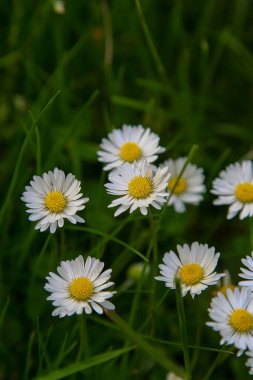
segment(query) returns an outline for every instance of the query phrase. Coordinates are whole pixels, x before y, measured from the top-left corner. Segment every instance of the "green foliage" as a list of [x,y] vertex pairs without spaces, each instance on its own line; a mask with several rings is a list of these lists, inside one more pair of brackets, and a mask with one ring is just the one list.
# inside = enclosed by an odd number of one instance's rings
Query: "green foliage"
[[[166,291],[163,285],[152,280],[158,273],[157,263],[166,251],[174,250],[177,244],[190,243],[197,240],[215,247],[221,254],[218,271],[229,269],[234,283],[238,282],[238,270],[241,258],[253,250],[253,222],[225,219],[226,210],[212,205],[213,198],[209,192],[213,178],[230,162],[253,158],[252,135],[253,114],[252,109],[253,56],[251,49],[253,41],[252,28],[253,1],[249,0],[141,1],[65,1],[65,14],[57,14],[54,9],[55,0],[1,2],[0,88],[0,193],[1,199],[0,220],[1,228],[0,251],[0,378],[18,380],[83,379],[106,380],[111,378],[157,380],[164,379],[169,369],[182,374],[185,364],[187,373],[192,373],[192,379],[236,378],[245,380],[250,378],[244,360],[219,345],[219,336],[204,324],[208,319],[207,311],[213,292],[209,289],[193,301],[188,296],[180,303],[175,291]],[[204,168],[208,190],[200,207],[189,206],[184,214],[177,214],[169,207],[162,214],[154,213],[152,222],[136,211],[130,216],[113,217],[113,210],[106,208],[112,200],[103,187],[107,179],[96,156],[100,141],[113,127],[142,124],[158,134],[162,145],[167,148],[161,159],[187,156],[196,144],[199,148],[192,160]],[[112,276],[117,292],[113,299],[117,314],[98,316],[55,318],[51,316],[52,306],[46,299],[45,278],[50,271],[55,272],[61,260],[75,258],[78,254],[91,255],[103,260],[106,268],[112,268]],[[51,236],[48,231],[41,233],[34,230],[34,223],[29,222],[20,197],[34,174],[39,175],[56,167],[72,173],[82,182],[82,192],[91,199],[82,215],[86,221],[84,227],[67,224]],[[130,265],[139,261],[147,262],[151,269],[146,277],[143,272],[138,283],[129,282],[127,272]]]

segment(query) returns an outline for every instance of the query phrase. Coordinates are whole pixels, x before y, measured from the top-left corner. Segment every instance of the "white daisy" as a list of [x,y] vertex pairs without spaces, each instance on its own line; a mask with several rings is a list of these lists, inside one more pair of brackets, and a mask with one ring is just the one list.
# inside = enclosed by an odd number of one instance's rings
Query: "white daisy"
[[113,291],[103,291],[114,283],[109,281],[111,274],[111,268],[103,272],[104,263],[97,259],[89,257],[84,261],[84,259],[81,255],[73,260],[62,261],[57,269],[59,275],[51,272],[49,274],[50,276],[45,278],[49,281],[45,285],[45,290],[52,293],[47,299],[53,301],[53,306],[57,306],[51,315],[55,316],[59,315],[60,318],[75,314],[81,314],[83,311],[87,314],[92,313],[92,309],[101,315],[103,312],[103,308],[110,310],[114,310],[114,305],[106,299],[111,298],[115,292]]
[[109,176],[110,183],[105,184],[106,189],[109,194],[117,195],[121,196],[117,199],[113,200],[111,204],[107,207],[112,207],[119,206],[119,207],[113,216],[117,216],[130,208],[130,213],[139,208],[141,213],[146,216],[148,208],[151,204],[155,209],[161,209],[161,204],[165,202],[168,194],[165,190],[168,182],[169,174],[167,168],[158,168],[156,172],[154,173],[150,165],[144,160],[139,162],[134,162],[133,164],[125,163]]
[[228,270],[226,268],[224,271],[224,276],[217,284],[217,288],[214,293],[215,297],[219,291],[220,292],[224,295],[226,296],[227,289],[229,288],[232,290],[234,290],[236,286],[232,283],[231,278],[231,276]]
[[239,285],[246,287],[248,287],[249,290],[253,291],[253,250],[251,253],[251,256],[246,256],[246,259],[244,258],[241,260],[243,264],[247,267],[247,269],[243,268],[240,268],[243,273],[241,273],[238,275],[246,280],[244,280],[239,282]]
[[238,356],[242,354],[246,349],[253,350],[253,294],[246,288],[239,289],[238,287],[233,290],[227,289],[226,296],[219,292],[217,296],[212,299],[210,307],[208,310],[212,322],[207,322],[208,326],[212,327],[215,331],[219,331],[222,338],[220,342],[221,345],[225,344],[232,345],[239,349]]
[[104,170],[110,170],[118,167],[127,162],[130,163],[144,159],[149,163],[153,162],[158,158],[157,154],[164,152],[166,149],[159,146],[159,136],[154,133],[153,134],[149,128],[144,128],[140,125],[136,126],[125,125],[120,129],[114,129],[108,136],[108,138],[103,138],[100,145],[101,149],[97,152],[98,156],[98,161],[105,163]]
[[214,205],[221,205],[225,204],[230,206],[228,210],[227,219],[231,219],[240,211],[239,218],[242,219],[253,215],[253,172],[252,161],[245,161],[241,162],[237,162],[228,166],[225,170],[220,173],[218,178],[213,181],[213,188],[211,192],[219,197],[213,201]]
[[249,357],[245,364],[246,364],[246,366],[250,367],[249,374],[252,375],[253,375],[253,351],[248,351],[247,350],[246,355]]
[[166,377],[166,380],[186,380],[183,378],[178,376],[174,373],[173,372],[169,372]]
[[202,193],[206,192],[205,191],[204,181],[205,177],[203,173],[203,169],[196,166],[196,165],[189,163],[186,167],[182,175],[178,180],[178,178],[181,171],[184,166],[187,159],[186,157],[181,157],[175,160],[171,159],[166,160],[160,167],[168,167],[168,170],[171,174],[168,184],[168,188],[167,189],[170,195],[168,201],[168,205],[173,205],[176,212],[181,213],[185,211],[185,203],[196,205],[198,205],[203,198]]
[[65,13],[65,5],[63,0],[54,0],[53,2],[53,6],[54,12],[61,15]]
[[35,229],[39,229],[42,232],[49,228],[51,233],[55,233],[57,226],[61,228],[64,224],[64,219],[68,219],[71,223],[76,224],[77,222],[84,223],[84,219],[77,215],[76,212],[85,209],[85,203],[88,202],[89,198],[82,198],[81,188],[80,186],[81,182],[76,179],[74,175],[70,173],[66,176],[62,170],[56,168],[52,171],[43,174],[42,177],[38,176],[33,176],[33,180],[30,182],[30,186],[26,186],[25,191],[22,195],[21,200],[25,202],[28,209],[27,211],[30,215],[28,220],[35,221],[40,221],[36,224]]
[[177,249],[179,257],[172,251],[164,253],[163,262],[164,264],[159,265],[161,276],[154,277],[157,280],[165,282],[165,286],[172,289],[175,289],[175,279],[179,278],[181,282],[182,295],[185,296],[189,290],[192,297],[199,294],[210,285],[215,285],[224,274],[217,274],[214,270],[217,264],[220,253],[215,253],[214,247],[210,248],[205,243],[204,245],[194,241],[191,246],[184,244],[183,246],[177,245]]

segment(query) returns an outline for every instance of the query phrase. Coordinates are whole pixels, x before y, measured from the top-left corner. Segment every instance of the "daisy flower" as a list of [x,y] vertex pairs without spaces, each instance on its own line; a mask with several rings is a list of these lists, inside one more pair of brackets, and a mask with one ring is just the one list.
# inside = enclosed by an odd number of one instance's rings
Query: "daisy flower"
[[196,165],[189,163],[186,167],[182,175],[178,178],[180,173],[184,166],[187,159],[186,157],[181,157],[175,160],[171,159],[166,160],[160,167],[168,167],[168,171],[172,174],[169,180],[167,189],[170,195],[168,201],[168,205],[173,205],[176,212],[181,213],[185,211],[185,204],[189,204],[198,205],[203,198],[202,193],[206,192],[205,191],[204,181],[205,177],[203,173],[203,169],[196,166]]
[[246,355],[249,357],[245,364],[246,364],[246,366],[250,367],[249,374],[252,375],[253,375],[253,351],[248,351],[247,350]]
[[216,296],[218,292],[220,292],[224,295],[226,296],[227,289],[229,288],[232,290],[234,290],[236,286],[232,283],[231,278],[231,276],[228,270],[224,270],[224,276],[217,284],[217,288],[214,292],[214,296]]
[[189,290],[192,297],[198,295],[210,285],[215,285],[224,274],[217,274],[214,270],[217,264],[220,253],[215,253],[214,247],[210,248],[206,244],[204,245],[194,241],[191,246],[184,244],[183,246],[177,245],[177,249],[179,257],[172,251],[164,253],[163,262],[164,263],[159,265],[161,276],[154,277],[157,280],[165,282],[165,286],[172,289],[176,288],[175,282],[176,278],[180,278],[182,294],[184,297]]
[[231,219],[239,212],[240,212],[239,216],[240,220],[253,215],[253,174],[252,161],[244,161],[242,162],[237,162],[234,164],[230,164],[225,170],[220,173],[218,178],[213,181],[213,188],[211,192],[219,197],[213,201],[214,205],[230,205],[228,210],[227,219]]
[[246,260],[244,257],[241,261],[245,265],[247,269],[243,268],[240,268],[243,273],[241,273],[238,275],[246,280],[244,280],[239,282],[240,287],[241,286],[248,287],[249,290],[253,291],[253,250],[251,253],[251,256],[246,256]]
[[225,344],[232,345],[239,349],[238,356],[242,354],[246,349],[253,350],[253,294],[246,288],[239,289],[237,286],[233,292],[231,289],[227,289],[226,296],[220,293],[214,298],[212,299],[210,307],[208,310],[212,322],[207,322],[208,326],[212,327],[215,331],[219,331],[222,338],[220,342],[221,345]]
[[111,268],[103,272],[104,263],[97,259],[89,257],[84,261],[84,259],[81,255],[73,260],[62,261],[57,269],[58,274],[50,272],[44,289],[52,294],[46,299],[52,301],[54,306],[56,307],[51,315],[62,317],[76,314],[80,314],[84,311],[86,314],[90,314],[93,310],[100,314],[103,314],[103,308],[110,310],[114,310],[114,305],[106,299],[111,298],[115,292],[113,291],[103,291],[114,283],[109,281],[111,274]]
[[130,163],[144,159],[149,163],[153,162],[158,158],[158,154],[164,152],[166,149],[159,146],[159,136],[154,133],[153,134],[149,128],[144,128],[140,125],[136,126],[125,125],[120,129],[115,129],[110,133],[107,138],[102,139],[102,143],[100,145],[101,150],[97,151],[99,161],[106,164],[103,170],[110,170],[118,167],[125,163]]
[[55,168],[54,170],[43,174],[42,177],[38,176],[33,176],[33,180],[30,182],[30,186],[26,186],[21,198],[21,200],[25,202],[28,209],[27,211],[30,215],[28,220],[35,221],[40,221],[36,224],[35,229],[39,229],[42,232],[49,228],[51,233],[55,233],[57,226],[61,228],[64,224],[64,219],[68,219],[71,223],[76,224],[77,222],[84,223],[84,219],[77,215],[76,212],[85,209],[85,203],[88,202],[89,198],[82,198],[81,188],[80,186],[81,182],[76,179],[74,175],[70,173],[66,176],[62,170]]
[[54,12],[58,14],[63,15],[65,12],[65,5],[63,0],[54,0],[53,5]]
[[112,207],[119,206],[119,207],[113,216],[117,216],[125,211],[129,208],[131,213],[138,208],[143,215],[147,214],[148,207],[151,205],[157,209],[161,209],[161,204],[165,202],[168,194],[166,191],[167,182],[170,174],[167,168],[158,168],[156,172],[154,173],[150,165],[144,160],[140,162],[134,162],[133,164],[127,163],[118,168],[114,173],[109,176],[110,183],[105,184],[106,189],[109,194],[121,196],[117,199],[113,200],[111,204],[107,207]]
[[178,376],[174,373],[173,372],[169,372],[166,377],[166,380],[186,380],[183,378]]

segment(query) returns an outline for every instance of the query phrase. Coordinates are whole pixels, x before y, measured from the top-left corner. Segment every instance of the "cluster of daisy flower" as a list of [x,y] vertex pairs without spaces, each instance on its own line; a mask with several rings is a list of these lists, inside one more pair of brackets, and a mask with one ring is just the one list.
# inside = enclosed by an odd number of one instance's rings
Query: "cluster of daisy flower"
[[[92,309],[101,314],[104,308],[114,310],[114,305],[106,300],[113,296],[114,291],[103,291],[114,284],[109,281],[111,273],[111,269],[102,272],[104,263],[97,259],[89,257],[85,260],[81,255],[74,260],[62,261],[57,269],[58,274],[50,272],[44,289],[52,294],[46,299],[53,301],[53,306],[56,307],[51,315],[62,317],[84,312],[90,314]],[[27,211],[30,215],[29,220],[38,222],[34,228],[44,232],[49,228],[51,233],[54,233],[58,227],[62,227],[65,219],[74,224],[78,223],[85,223],[84,219],[75,214],[79,211],[84,209],[90,198],[84,198],[81,192],[81,182],[76,179],[74,175],[69,173],[66,177],[62,170],[57,168],[42,175],[42,177],[34,175],[29,187],[27,185],[21,199],[25,202],[28,209]]]
[[[206,190],[204,182],[205,178],[203,169],[187,161],[186,156],[175,159],[168,159],[158,166],[154,164],[160,154],[166,151],[160,144],[160,138],[147,127],[124,125],[121,129],[114,129],[107,137],[102,139],[97,159],[105,165],[103,169],[108,172],[108,181],[105,185],[107,193],[118,197],[107,207],[116,207],[115,217],[127,211],[131,213],[138,209],[145,217],[151,206],[158,210],[167,205],[174,207],[175,212],[181,213],[186,211],[186,204],[199,205]],[[111,268],[103,272],[104,263],[95,258],[80,256],[73,260],[62,261],[57,269],[58,274],[50,272],[44,289],[52,294],[48,298],[55,307],[52,315],[61,317],[84,313],[90,314],[93,310],[100,314],[106,309],[114,310],[114,305],[107,300],[113,296],[114,291],[105,290],[114,284],[110,282]],[[81,192],[81,182],[71,173],[66,175],[62,170],[56,169],[40,176],[34,176],[21,198],[26,204],[29,220],[38,222],[34,227],[42,232],[49,229],[52,234],[59,228],[63,227],[65,219],[74,224],[85,222],[77,213],[83,209],[90,198],[84,198]],[[228,283],[226,292],[221,291],[212,299],[209,311],[210,321],[208,325],[221,334],[221,344],[232,344],[239,350],[238,354],[245,352],[249,357],[246,363],[251,368],[249,373],[253,374],[253,251],[252,256],[242,260],[247,269],[241,268],[242,272],[240,276],[245,279],[232,290]],[[215,272],[220,253],[215,252],[215,248],[195,241],[190,245],[177,246],[177,254],[173,251],[165,252],[162,262],[159,266],[161,274],[154,279],[165,282],[166,287],[174,289],[176,280],[180,280],[182,297],[189,292],[193,298],[211,285],[216,285],[225,274]],[[218,197],[214,201],[214,205],[229,205],[227,218],[231,220],[238,212],[240,220],[253,215],[253,170],[251,161],[242,161],[228,166],[213,182],[211,192]]]

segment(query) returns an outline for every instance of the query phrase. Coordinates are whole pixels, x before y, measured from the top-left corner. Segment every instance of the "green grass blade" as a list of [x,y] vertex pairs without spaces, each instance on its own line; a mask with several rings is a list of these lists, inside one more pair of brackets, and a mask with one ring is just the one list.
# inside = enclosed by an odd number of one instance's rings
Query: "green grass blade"
[[[214,352],[218,353],[222,353],[230,355],[234,355],[234,353],[230,351],[217,348],[207,347],[203,346],[193,345],[188,344],[188,347],[192,349]],[[182,343],[180,342],[175,342],[169,341],[162,339],[152,337],[148,335],[142,335],[143,337],[144,338],[151,341],[165,345],[171,346],[175,346],[182,347]]]
[[[171,190],[167,200],[167,204],[172,196],[180,179],[182,176],[187,166],[191,161],[195,155],[198,149],[198,145],[193,145],[182,168]],[[162,219],[162,218],[168,207],[164,206],[159,214],[158,222],[156,226],[156,233],[158,233]]]
[[[161,298],[155,306],[154,308],[154,312],[158,310],[158,309],[161,305],[167,296],[170,290],[171,289],[167,289],[163,296]],[[152,315],[154,315],[150,313],[150,314],[146,319],[141,326],[138,331],[141,332],[146,326],[150,321],[152,319]]]
[[156,362],[160,364],[164,368],[169,371],[172,371],[178,375],[183,377],[183,374],[179,367],[173,362],[164,356],[163,352],[158,349],[153,347],[143,339],[141,335],[133,330],[119,315],[112,311],[106,311],[106,313],[111,320],[120,327],[121,330],[137,344],[139,348],[140,348],[150,357]]
[[57,91],[57,92],[49,101],[39,115],[32,124],[32,125],[26,137],[25,138],[20,150],[14,170],[10,185],[7,191],[7,193],[0,212],[0,225],[2,224],[5,213],[8,208],[10,200],[18,180],[18,176],[21,163],[23,157],[30,137],[39,121],[43,115],[47,110],[53,103],[61,91]]
[[10,301],[9,297],[8,297],[4,306],[1,312],[0,319],[0,330],[1,330],[4,320],[5,316],[9,306]]
[[176,299],[178,314],[180,330],[182,343],[184,359],[185,366],[186,372],[186,380],[191,379],[191,370],[189,354],[188,347],[187,330],[184,307],[183,298],[181,290],[181,286],[180,281],[176,279]]
[[134,348],[133,346],[122,349],[120,349],[94,356],[84,361],[78,363],[72,364],[66,367],[52,372],[46,375],[40,376],[35,378],[34,380],[56,380],[64,378],[68,376],[93,367],[99,365],[108,361],[116,358],[133,349]]
[[229,355],[221,352],[219,352],[217,356],[213,362],[211,366],[203,379],[204,380],[209,380],[211,375],[212,375],[213,371],[227,359]]
[[[38,176],[39,175],[41,174],[41,144],[39,130],[37,124],[35,127],[36,143],[36,154],[37,168],[36,172]],[[30,116],[33,123],[35,122],[35,121],[34,117],[31,111],[29,111]]]
[[99,94],[99,90],[95,90],[88,99],[76,116],[70,126],[63,135],[59,137],[57,141],[55,143],[50,153],[46,162],[46,166],[47,165],[54,159],[54,157],[60,150],[68,140],[74,133],[76,128],[79,124],[80,120],[82,120],[83,116],[86,112],[87,110],[93,103],[97,98]]
[[121,245],[134,253],[141,258],[146,262],[150,261],[140,252],[133,247],[121,240],[105,233],[103,232],[92,228],[75,226],[69,226],[66,228],[73,230],[80,231],[84,231],[101,236],[107,239],[115,242]]
[[34,359],[32,353],[32,348],[34,341],[35,335],[35,331],[33,331],[30,336],[28,343],[27,350],[26,361],[24,373],[23,378],[24,380],[28,380],[29,378],[29,371],[33,363]]
[[166,72],[163,64],[160,58],[152,38],[150,33],[146,22],[144,16],[141,6],[140,2],[139,0],[135,0],[135,3],[140,21],[146,40],[152,57],[156,66],[158,74],[160,75],[162,79],[168,82],[168,80]]

